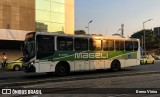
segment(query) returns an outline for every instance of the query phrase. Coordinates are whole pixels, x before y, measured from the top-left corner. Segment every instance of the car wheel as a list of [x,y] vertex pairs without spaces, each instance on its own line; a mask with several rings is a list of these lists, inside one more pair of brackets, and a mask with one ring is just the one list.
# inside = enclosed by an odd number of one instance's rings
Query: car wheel
[[20,70],[20,66],[16,65],[14,67],[14,71],[19,71]]
[[151,63],[154,64],[154,61]]
[[146,64],[149,62],[145,61],[145,65]]

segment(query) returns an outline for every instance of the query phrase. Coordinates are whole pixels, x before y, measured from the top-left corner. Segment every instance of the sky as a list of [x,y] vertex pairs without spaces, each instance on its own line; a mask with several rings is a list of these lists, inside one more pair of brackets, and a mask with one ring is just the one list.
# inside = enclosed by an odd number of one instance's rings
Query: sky
[[143,28],[143,22],[149,20],[147,19],[152,19],[154,20],[145,23],[145,28],[148,29],[152,29],[155,27],[160,27],[160,0],[75,0],[75,30],[85,30],[88,34],[88,29],[84,27],[87,26],[88,26],[88,22],[92,20],[93,22],[89,24],[89,31],[90,33],[94,33],[106,35],[111,35],[117,33],[117,32],[120,33],[120,31],[117,31],[121,28],[121,24],[124,24],[124,35],[127,37],[138,31],[142,30]]

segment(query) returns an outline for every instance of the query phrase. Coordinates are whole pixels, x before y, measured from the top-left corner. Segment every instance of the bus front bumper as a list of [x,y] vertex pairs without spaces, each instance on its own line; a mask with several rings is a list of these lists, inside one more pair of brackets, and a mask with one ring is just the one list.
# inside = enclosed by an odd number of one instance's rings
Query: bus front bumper
[[36,70],[34,66],[32,65],[28,66],[23,66],[23,71],[28,72],[36,72]]

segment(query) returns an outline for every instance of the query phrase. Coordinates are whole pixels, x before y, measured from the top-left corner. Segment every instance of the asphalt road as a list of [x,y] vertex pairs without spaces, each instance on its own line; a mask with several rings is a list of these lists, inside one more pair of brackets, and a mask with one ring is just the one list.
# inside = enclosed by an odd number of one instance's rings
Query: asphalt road
[[[61,79],[60,81],[58,80],[54,82],[48,82],[39,84],[27,85],[18,86],[18,88],[31,88],[41,89],[47,94],[39,95],[12,95],[12,96],[19,97],[23,96],[24,97],[160,97],[160,75],[159,71],[160,66],[160,62],[159,61],[154,64],[141,65],[139,66],[126,68],[121,71],[117,72],[103,71],[99,71],[72,73],[72,74],[68,76],[62,77],[49,76],[45,74],[27,74],[21,71],[17,72],[8,71],[1,71],[0,74],[0,80],[1,84],[8,82],[16,82],[21,81],[19,82],[28,81],[52,79]],[[159,94],[155,93],[145,94],[147,93],[140,93],[136,94],[136,91],[143,92],[148,90],[157,91]],[[10,96],[11,95],[0,95],[6,97]],[[65,80],[67,79],[72,79],[74,80]],[[74,78],[79,78],[77,79],[73,79]],[[62,80],[63,77],[63,82]],[[49,88],[51,89],[46,89]]]
[[[132,73],[147,72],[153,71],[156,72],[160,72],[160,61],[156,61],[155,64],[139,65],[141,66],[130,67],[120,70],[122,71],[116,72],[112,72],[108,70],[101,71],[97,71],[81,72],[72,73],[68,76],[62,77],[57,77],[53,75],[48,75],[45,73],[38,73],[40,74],[34,73],[26,73],[22,71],[10,71],[0,70],[0,85],[4,83],[22,82],[30,81],[45,80],[55,79],[56,81],[56,79],[67,78],[65,79],[74,78],[81,78],[82,81],[84,76],[84,80],[86,76],[93,76],[92,78],[96,77],[99,78],[98,76],[101,76],[103,78],[105,76],[108,77],[112,77],[114,75],[121,76]],[[101,75],[105,75],[103,76]],[[59,81],[58,79],[57,81]]]
[[[140,75],[116,77],[109,78],[91,79],[86,80],[70,81],[63,82],[47,83],[38,85],[22,86],[24,88],[34,88],[43,89],[42,94],[45,90],[45,93],[48,93],[48,96],[47,94],[42,96],[43,95],[38,95],[38,97],[52,97],[50,96],[59,97],[160,97],[160,75],[158,74],[150,74],[146,75]],[[154,91],[156,92],[150,92],[148,93],[144,91],[151,91],[149,90]],[[45,87],[50,88],[47,90],[48,89],[44,90],[44,88]]]

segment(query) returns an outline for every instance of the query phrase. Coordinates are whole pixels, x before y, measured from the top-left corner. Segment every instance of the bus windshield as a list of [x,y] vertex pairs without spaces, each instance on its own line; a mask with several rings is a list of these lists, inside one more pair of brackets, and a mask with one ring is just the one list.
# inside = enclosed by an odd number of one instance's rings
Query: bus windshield
[[25,40],[24,51],[23,52],[24,56],[24,60],[27,60],[25,61],[29,60],[35,56],[35,40],[34,35],[28,34],[27,35]]

